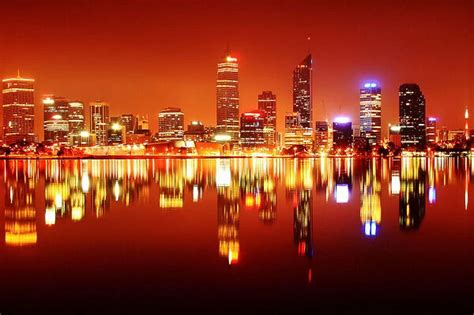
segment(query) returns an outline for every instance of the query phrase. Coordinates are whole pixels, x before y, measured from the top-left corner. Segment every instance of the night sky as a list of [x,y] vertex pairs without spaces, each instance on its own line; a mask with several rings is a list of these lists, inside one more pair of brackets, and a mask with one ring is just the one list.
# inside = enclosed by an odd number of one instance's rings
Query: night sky
[[272,90],[277,96],[278,126],[283,127],[283,114],[292,108],[292,69],[303,59],[310,49],[314,57],[313,107],[316,119],[332,119],[339,114],[349,115],[358,124],[358,95],[361,84],[366,80],[375,80],[382,85],[382,126],[398,121],[398,88],[401,83],[414,82],[420,85],[427,101],[427,114],[440,117],[439,125],[462,129],[464,106],[474,110],[474,0],[434,1],[191,1],[101,1],[83,0],[57,1],[11,0],[0,3],[0,77],[14,76],[19,67],[23,76],[36,78],[36,131],[42,130],[41,95],[48,93],[88,102],[100,99],[111,103],[111,115],[123,113],[148,114],[152,129],[157,129],[157,113],[166,106],[180,106],[185,114],[185,123],[196,119],[215,126],[215,84],[217,63],[225,52],[227,44],[239,59],[240,75],[241,111],[256,108],[257,95],[263,90]]

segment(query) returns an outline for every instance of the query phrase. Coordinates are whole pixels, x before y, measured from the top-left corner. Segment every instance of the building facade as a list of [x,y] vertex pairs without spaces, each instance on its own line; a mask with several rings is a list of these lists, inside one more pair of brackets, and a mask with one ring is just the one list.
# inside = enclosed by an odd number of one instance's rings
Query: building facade
[[10,144],[24,140],[31,142],[35,141],[34,124],[34,79],[29,79],[18,77],[14,78],[10,78],[2,80],[3,110],[3,127],[4,141],[6,144]]
[[314,145],[316,149],[324,149],[328,147],[329,137],[329,125],[327,121],[316,121],[315,124],[315,136]]
[[70,101],[69,104],[69,130],[70,134],[80,134],[80,132],[85,130],[85,120],[84,107],[84,103],[80,101]]
[[265,120],[265,111],[256,110],[254,111],[246,112],[242,113],[241,117],[240,126],[240,143],[242,147],[256,147],[261,146],[265,144],[264,130]]
[[339,149],[344,150],[352,147],[353,141],[353,135],[352,122],[345,118],[337,118],[333,123],[333,149]]
[[43,108],[44,118],[43,122],[44,130],[44,141],[61,145],[68,144],[68,136],[70,132],[69,119],[70,109],[69,102],[65,97],[50,96],[52,95],[43,97]]
[[233,142],[238,142],[239,130],[239,91],[238,68],[237,59],[228,55],[217,66],[216,104],[217,106],[217,125],[216,125],[218,133],[225,133],[230,135]]
[[360,89],[360,136],[365,137],[371,145],[379,144],[381,140],[381,89],[376,82],[364,83],[364,87]]
[[124,126],[126,134],[131,134],[135,133],[137,121],[135,115],[131,114],[122,114],[120,118],[120,122],[122,126]]
[[429,117],[427,120],[426,129],[426,137],[427,145],[432,146],[436,144],[437,136],[436,125],[437,119],[433,117]]
[[399,110],[400,126],[401,144],[403,148],[409,148],[424,149],[426,145],[425,102],[425,97],[417,84],[410,83],[401,85],[399,91]]
[[276,125],[277,121],[276,110],[276,96],[270,91],[263,91],[258,97],[258,109],[265,113],[264,135],[265,139],[265,144],[272,146],[276,144]]
[[171,108],[166,108],[159,113],[158,124],[158,140],[162,141],[166,141],[181,140],[184,138],[184,115],[180,108],[173,108],[169,107]]
[[109,104],[101,101],[90,102],[90,125],[91,133],[95,134],[97,145],[107,145],[108,141],[107,140],[107,131],[109,127],[110,123],[109,108]]
[[304,128],[312,128],[312,59],[312,55],[310,54],[294,69],[293,74],[293,112],[296,112],[300,114],[301,122],[301,126]]

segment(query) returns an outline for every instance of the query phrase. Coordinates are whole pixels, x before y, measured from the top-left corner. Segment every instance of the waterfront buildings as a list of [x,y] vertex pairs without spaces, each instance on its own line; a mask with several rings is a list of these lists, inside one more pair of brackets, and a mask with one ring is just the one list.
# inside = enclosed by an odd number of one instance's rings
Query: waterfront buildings
[[188,126],[186,131],[184,133],[184,139],[187,140],[193,141],[200,142],[204,141],[206,138],[206,130],[202,122],[198,121],[191,121],[191,122]]
[[352,122],[348,118],[344,117],[337,117],[333,123],[333,149],[339,149],[344,150],[352,147],[353,139],[353,135]]
[[223,134],[221,133],[230,134],[232,142],[238,142],[239,130],[239,91],[238,68],[237,59],[228,54],[222,61],[218,63],[217,70],[216,99],[217,113],[217,132]]
[[270,91],[263,91],[258,97],[258,109],[265,113],[265,119],[264,130],[265,144],[273,146],[276,142],[276,125],[277,121],[276,110],[276,96]]
[[317,149],[324,149],[328,147],[329,135],[329,125],[327,121],[317,121],[315,122],[314,143],[314,147]]
[[90,102],[90,127],[91,133],[95,134],[96,138],[97,144],[102,145],[106,145],[108,141],[107,140],[107,131],[109,127],[110,120],[109,111],[109,104],[101,101]]
[[400,126],[398,125],[389,125],[389,134],[388,141],[392,143],[393,143],[396,148],[400,148],[401,147],[401,143]]
[[166,108],[159,113],[158,124],[158,139],[161,141],[165,141],[182,140],[184,136],[184,115],[180,108],[176,108],[170,107]]
[[380,143],[381,139],[381,87],[376,83],[372,82],[364,83],[364,87],[360,89],[360,136],[364,137],[368,140],[369,144],[374,145]]
[[424,149],[426,142],[425,108],[425,97],[417,84],[408,83],[400,86],[399,93],[399,108],[400,126],[401,144],[403,148],[409,148]]
[[436,130],[436,125],[437,119],[433,117],[429,117],[427,121],[426,128],[426,137],[427,145],[431,146],[436,144],[437,135]]
[[69,104],[69,132],[72,134],[78,134],[85,129],[84,103],[80,101],[70,101]]
[[312,56],[310,53],[301,63],[297,65],[293,72],[293,112],[299,113],[301,121],[301,127],[306,128],[312,128]]
[[43,108],[44,118],[43,122],[44,130],[44,141],[61,145],[68,144],[68,136],[70,132],[69,118],[70,112],[70,108],[69,101],[63,97],[58,97],[50,95],[43,98]]
[[254,147],[261,146],[265,144],[264,130],[265,120],[265,111],[255,110],[254,111],[246,112],[242,113],[241,117],[240,126],[240,143],[242,147]]
[[131,114],[122,114],[120,118],[120,123],[123,127],[124,126],[126,134],[131,134],[135,133],[137,123],[137,119],[135,115]]
[[303,145],[308,147],[312,146],[313,142],[312,135],[312,128],[306,128],[302,127],[301,122],[301,117],[299,113],[295,112],[290,113],[286,113],[285,118],[284,147],[288,148],[295,145]]
[[6,144],[10,144],[24,140],[31,142],[35,141],[34,124],[34,79],[21,78],[19,74],[16,78],[8,78],[2,80],[3,108],[3,123],[4,141]]

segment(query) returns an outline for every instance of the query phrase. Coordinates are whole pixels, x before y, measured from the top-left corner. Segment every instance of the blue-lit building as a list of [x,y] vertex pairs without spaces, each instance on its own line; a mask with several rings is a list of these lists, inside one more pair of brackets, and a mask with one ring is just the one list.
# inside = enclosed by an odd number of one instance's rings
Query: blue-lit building
[[381,139],[381,88],[376,82],[369,82],[364,84],[363,88],[360,89],[360,135],[366,138],[371,145],[380,143]]

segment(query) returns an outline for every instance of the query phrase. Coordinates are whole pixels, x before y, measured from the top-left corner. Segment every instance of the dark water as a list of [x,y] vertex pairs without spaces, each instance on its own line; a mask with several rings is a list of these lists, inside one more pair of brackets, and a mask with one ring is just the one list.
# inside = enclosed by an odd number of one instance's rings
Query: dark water
[[472,314],[474,310],[474,164],[466,159],[406,159],[397,160],[311,159],[98,160],[85,161],[0,161],[0,204],[4,205],[2,214],[0,253],[0,311],[2,315],[21,313],[169,313],[173,312],[256,313],[317,313],[431,313],[435,312]]

